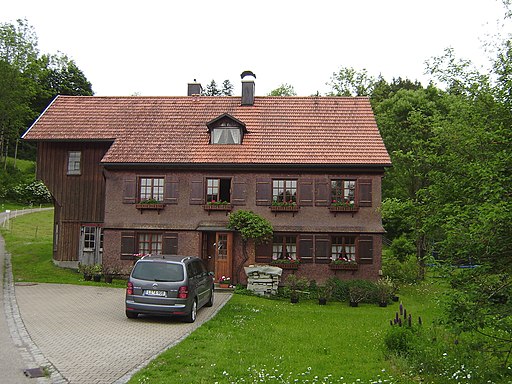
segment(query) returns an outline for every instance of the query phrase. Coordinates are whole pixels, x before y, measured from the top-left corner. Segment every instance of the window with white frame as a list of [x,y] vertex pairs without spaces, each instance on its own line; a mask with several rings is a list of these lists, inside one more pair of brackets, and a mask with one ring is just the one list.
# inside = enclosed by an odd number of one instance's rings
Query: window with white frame
[[278,179],[274,179],[272,182],[272,203],[296,203],[297,199],[297,180]]
[[164,197],[164,177],[140,177],[140,193],[139,198],[141,202],[150,200],[154,201],[159,202],[163,201]]
[[80,175],[81,173],[81,151],[69,151],[68,154],[68,159],[67,174],[70,175]]

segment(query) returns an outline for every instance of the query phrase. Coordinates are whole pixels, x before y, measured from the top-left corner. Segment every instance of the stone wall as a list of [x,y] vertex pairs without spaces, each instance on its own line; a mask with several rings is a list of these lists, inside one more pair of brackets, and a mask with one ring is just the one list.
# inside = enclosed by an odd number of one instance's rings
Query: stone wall
[[282,269],[278,267],[268,266],[251,266],[247,267],[243,267],[247,276],[247,289],[261,296],[269,296],[277,294],[280,278],[282,274]]

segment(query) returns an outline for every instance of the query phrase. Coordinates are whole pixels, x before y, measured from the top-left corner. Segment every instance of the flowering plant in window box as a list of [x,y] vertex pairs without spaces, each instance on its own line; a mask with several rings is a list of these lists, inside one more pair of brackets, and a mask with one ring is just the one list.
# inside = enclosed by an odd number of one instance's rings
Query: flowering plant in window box
[[356,261],[348,258],[346,257],[338,257],[340,258],[333,259],[329,265],[330,269],[352,270],[356,270],[358,269],[358,265]]
[[141,258],[146,256],[150,256],[150,254],[138,253],[134,253],[133,256],[137,258]]
[[137,205],[136,203],[136,208],[141,210],[144,209],[153,209],[160,210],[164,208],[164,203],[163,205],[160,201],[153,199],[143,199],[145,200],[141,200]]
[[271,207],[270,207],[272,212],[297,212],[299,209],[299,207],[295,201],[273,201]]
[[299,258],[293,259],[294,258],[287,256],[289,257],[287,257],[283,259],[273,259],[270,264],[274,266],[277,266],[283,269],[298,269],[299,265],[300,265],[301,261]]
[[216,201],[215,200],[207,202],[207,205],[229,205],[230,203],[226,201]]
[[232,210],[232,206],[230,202],[224,201],[214,201],[216,200],[208,202],[204,205],[204,209],[208,211],[216,211],[214,210],[221,211],[230,211]]
[[231,282],[231,278],[223,275],[224,276],[220,277],[218,282],[221,288],[226,288],[230,286]]

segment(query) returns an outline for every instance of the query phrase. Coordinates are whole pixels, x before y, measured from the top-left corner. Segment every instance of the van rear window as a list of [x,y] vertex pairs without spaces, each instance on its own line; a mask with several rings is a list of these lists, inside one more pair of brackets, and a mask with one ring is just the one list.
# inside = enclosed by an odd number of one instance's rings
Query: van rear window
[[176,282],[184,280],[184,267],[180,264],[167,263],[153,262],[140,262],[136,264],[131,276],[136,279],[145,280],[167,282]]

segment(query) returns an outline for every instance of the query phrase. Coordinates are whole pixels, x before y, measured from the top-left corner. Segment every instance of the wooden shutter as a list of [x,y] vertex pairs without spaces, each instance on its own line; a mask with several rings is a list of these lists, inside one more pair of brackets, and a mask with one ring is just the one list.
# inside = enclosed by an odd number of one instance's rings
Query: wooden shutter
[[263,243],[255,246],[255,261],[258,263],[270,263],[272,258],[272,243],[270,241],[267,243]]
[[265,205],[270,206],[271,204],[272,191],[271,180],[268,178],[258,178],[256,181],[256,205]]
[[162,243],[162,253],[168,255],[177,255],[178,253],[178,233],[173,233],[167,232],[163,234]]
[[358,262],[361,264],[373,264],[373,236],[360,236],[358,240],[358,254],[359,258]]
[[133,177],[129,178],[124,179],[123,184],[123,203],[126,204],[132,204],[136,203],[137,192],[136,189],[136,179]]
[[232,184],[231,203],[234,205],[246,205],[247,185],[246,180],[244,179],[239,178],[235,177],[233,180]]
[[330,196],[331,194],[329,180],[327,179],[316,179],[315,182],[315,205],[318,206],[328,206],[330,203]]
[[133,254],[137,253],[135,247],[136,242],[135,241],[135,234],[134,230],[129,232],[121,232],[121,260],[126,259],[130,260],[134,258]]
[[312,206],[313,204],[313,193],[314,189],[313,180],[309,179],[305,179],[303,180],[299,180],[298,185],[298,195],[299,199],[298,204],[301,206]]
[[176,178],[167,176],[165,177],[164,190],[164,203],[167,204],[178,204],[178,194],[179,180]]
[[315,235],[315,263],[322,264],[329,263],[331,256],[330,243],[330,239],[329,235]]
[[359,206],[366,207],[371,207],[372,205],[372,180],[370,179],[359,179],[358,184]]
[[204,180],[203,177],[191,180],[190,200],[190,204],[193,205],[199,205],[204,204],[204,197],[205,193],[204,186]]
[[309,235],[301,234],[299,237],[299,256],[303,262],[308,263],[312,263],[313,261],[313,235]]

